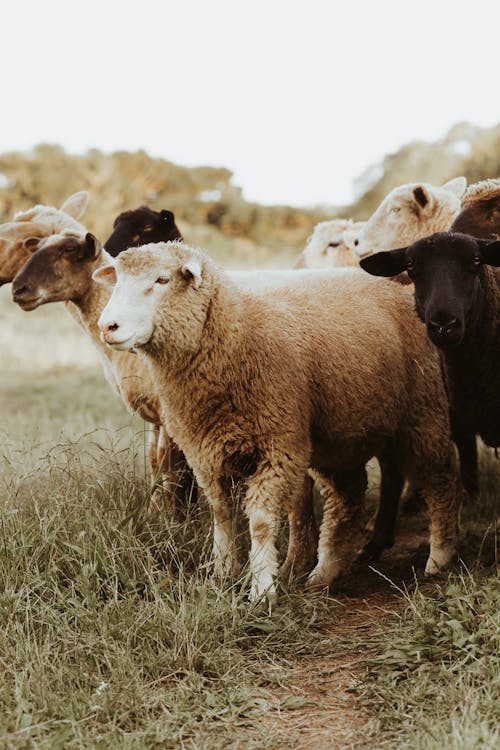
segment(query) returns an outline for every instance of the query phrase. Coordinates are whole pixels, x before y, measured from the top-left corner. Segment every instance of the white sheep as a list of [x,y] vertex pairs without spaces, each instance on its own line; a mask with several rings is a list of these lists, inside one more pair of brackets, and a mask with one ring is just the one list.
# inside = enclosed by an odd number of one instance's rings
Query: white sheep
[[423,182],[406,184],[395,188],[385,198],[360,231],[346,233],[344,240],[349,248],[361,258],[376,252],[408,245],[420,238],[435,232],[447,230],[461,209],[461,198],[466,188],[466,179],[458,176],[439,187]]
[[354,222],[350,219],[336,219],[318,223],[309,237],[305,248],[299,256],[295,264],[294,268],[322,268],[359,266],[359,259],[350,247],[347,247],[344,241],[344,232],[360,232],[364,222]]
[[358,542],[357,522],[366,486],[365,464],[372,455],[390,460],[411,476],[426,494],[431,520],[428,574],[449,563],[455,552],[457,520],[455,460],[449,434],[448,408],[437,353],[414,315],[412,299],[397,285],[374,280],[355,269],[338,277],[300,279],[299,273],[272,296],[257,294],[236,284],[202,252],[177,242],[152,244],[128,250],[94,273],[94,279],[114,286],[113,293],[98,322],[107,343],[118,351],[134,348],[151,369],[161,400],[163,417],[169,433],[182,448],[212,508],[214,520],[213,551],[217,574],[224,575],[234,570],[236,562],[232,540],[230,489],[233,479],[245,481],[245,508],[250,530],[251,598],[258,599],[267,591],[274,597],[278,563],[275,543],[281,507],[301,508],[306,473],[311,469],[324,497],[324,515],[320,535],[318,563],[310,578],[311,585],[326,586],[349,565]]

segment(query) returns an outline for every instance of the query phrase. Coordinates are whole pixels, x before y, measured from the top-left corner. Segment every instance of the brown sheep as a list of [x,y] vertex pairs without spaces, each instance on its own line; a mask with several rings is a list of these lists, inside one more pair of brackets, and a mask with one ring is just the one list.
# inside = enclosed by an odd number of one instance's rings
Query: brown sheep
[[432,574],[449,563],[455,553],[457,520],[455,457],[449,434],[448,407],[437,354],[415,317],[412,300],[399,286],[370,279],[355,269],[341,276],[292,281],[271,298],[238,286],[202,252],[176,242],[152,244],[123,252],[114,262],[93,273],[96,280],[116,286],[98,322],[106,342],[116,350],[134,349],[149,365],[162,402],[162,415],[168,430],[184,452],[212,508],[214,519],[214,557],[216,572],[223,576],[236,568],[231,529],[230,481],[245,480],[245,508],[250,530],[251,599],[257,600],[266,592],[274,596],[278,562],[275,543],[281,507],[301,507],[305,475],[311,469],[324,497],[324,515],[320,535],[317,565],[309,579],[311,585],[326,586],[349,566],[358,543],[357,524],[366,486],[365,463],[373,456],[394,461],[425,492],[430,514],[430,552],[425,571]]

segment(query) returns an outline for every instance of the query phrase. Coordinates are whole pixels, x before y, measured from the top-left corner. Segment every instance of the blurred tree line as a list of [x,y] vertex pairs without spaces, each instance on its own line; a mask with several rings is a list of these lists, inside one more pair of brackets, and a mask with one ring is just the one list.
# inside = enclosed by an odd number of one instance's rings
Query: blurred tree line
[[331,215],[323,209],[298,209],[285,206],[265,206],[247,202],[242,198],[241,190],[233,185],[231,171],[224,168],[207,167],[185,168],[162,159],[153,158],[143,151],[132,153],[122,151],[106,154],[94,149],[83,155],[69,155],[58,145],[39,144],[29,153],[8,153],[0,155],[0,223],[10,220],[15,212],[39,203],[58,206],[73,192],[84,189],[91,193],[91,203],[82,222],[103,241],[110,234],[114,219],[121,211],[146,204],[157,210],[167,208],[173,211],[186,241],[203,246],[223,260],[233,259],[236,264],[252,261],[287,260],[301,249],[315,224]]
[[7,221],[17,212],[38,203],[59,205],[73,192],[87,188],[91,194],[91,203],[84,220],[86,226],[103,240],[110,234],[114,217],[124,210],[146,204],[156,209],[168,208],[174,212],[186,241],[206,248],[222,261],[233,265],[255,263],[289,264],[295,254],[303,248],[307,237],[317,222],[338,216],[366,219],[391,189],[400,184],[422,180],[437,184],[462,174],[472,183],[485,178],[500,176],[500,125],[490,128],[479,128],[466,122],[453,127],[444,138],[432,143],[415,141],[386,156],[381,163],[370,167],[355,181],[356,199],[351,205],[302,209],[285,206],[265,206],[244,201],[240,188],[233,185],[231,171],[225,168],[207,167],[186,168],[162,159],[151,158],[144,150],[133,153],[120,151],[106,155],[95,148],[82,155],[70,155],[57,145],[40,144],[28,153],[11,152],[0,155],[0,222]]

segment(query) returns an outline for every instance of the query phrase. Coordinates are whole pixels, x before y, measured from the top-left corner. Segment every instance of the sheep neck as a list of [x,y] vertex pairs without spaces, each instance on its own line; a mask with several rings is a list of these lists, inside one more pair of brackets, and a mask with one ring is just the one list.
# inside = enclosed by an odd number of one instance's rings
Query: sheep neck
[[[163,408],[177,422],[184,422],[185,405],[189,404],[189,414],[206,413],[207,405],[214,412],[231,398],[231,384],[238,381],[238,388],[246,388],[241,379],[241,365],[236,376],[235,367],[247,358],[244,332],[246,320],[245,303],[247,295],[231,284],[216,286],[210,296],[203,325],[196,350],[179,357],[172,357],[172,349],[159,341],[156,345],[137,350],[142,358],[146,359],[162,394]],[[170,434],[176,440],[176,430],[174,425]],[[230,321],[231,332],[222,321]]]

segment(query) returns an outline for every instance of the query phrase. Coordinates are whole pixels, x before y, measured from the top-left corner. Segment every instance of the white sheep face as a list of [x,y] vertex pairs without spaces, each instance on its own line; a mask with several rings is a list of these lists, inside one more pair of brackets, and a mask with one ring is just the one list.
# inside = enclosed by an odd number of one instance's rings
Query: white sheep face
[[433,186],[427,183],[417,183],[407,184],[396,188],[387,196],[361,230],[357,236],[357,243],[354,249],[359,257],[408,245],[423,237],[435,232],[447,230],[460,210],[461,206],[461,198],[466,187],[466,179],[462,177],[452,180],[440,187]]
[[168,319],[171,311],[175,316],[176,300],[180,292],[190,286],[197,290],[201,284],[201,267],[197,259],[189,259],[182,265],[163,249],[156,250],[159,246],[166,247],[165,242],[157,245],[149,245],[123,253],[111,263],[98,269],[93,276],[96,281],[113,285],[113,291],[108,303],[102,312],[98,322],[102,338],[108,345],[117,350],[128,350],[143,347],[151,341],[159,318]]
[[352,227],[353,222],[350,220],[333,220],[322,222],[316,225],[312,234],[309,239],[303,254],[304,259],[307,267],[314,268],[325,268],[338,267],[348,265],[356,265],[356,257],[352,258],[352,262],[349,262],[349,253],[346,249],[343,238],[344,232]]

